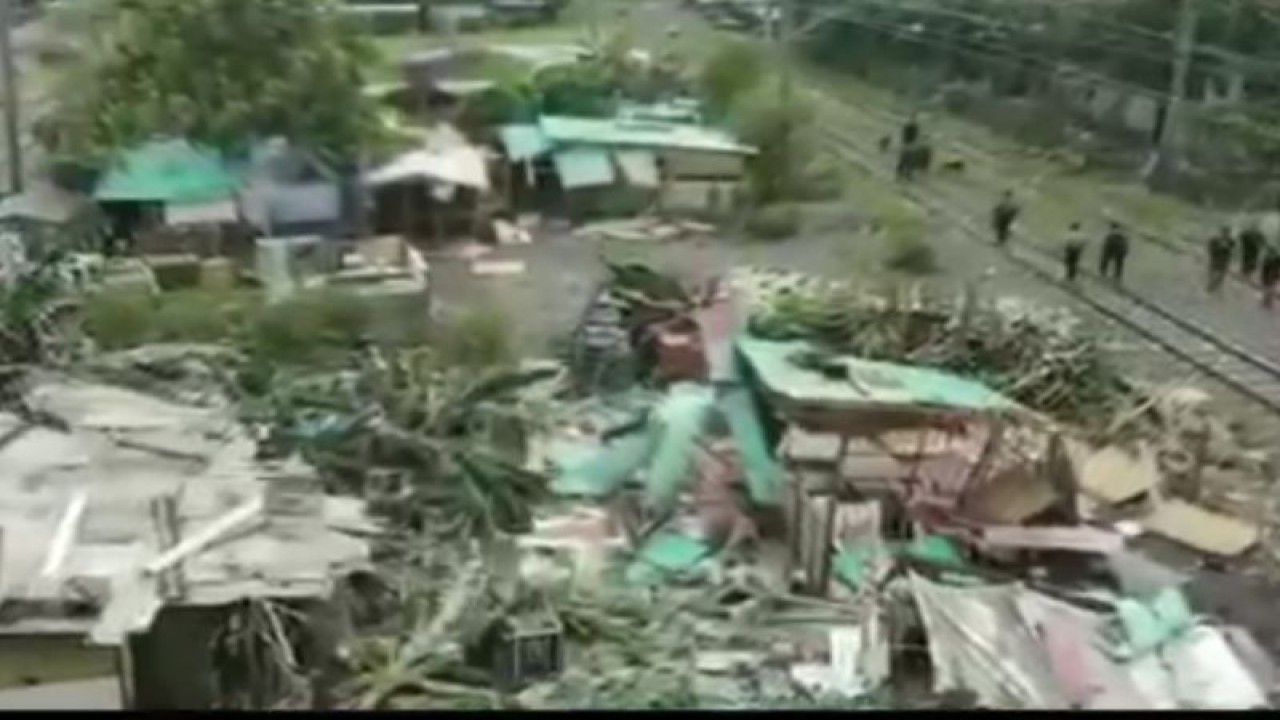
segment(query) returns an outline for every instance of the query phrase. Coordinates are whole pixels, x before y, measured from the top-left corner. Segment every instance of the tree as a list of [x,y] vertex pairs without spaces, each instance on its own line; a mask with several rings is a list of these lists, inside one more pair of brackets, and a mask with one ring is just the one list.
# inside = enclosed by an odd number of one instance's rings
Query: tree
[[751,158],[748,168],[748,185],[754,200],[762,205],[796,198],[801,192],[805,173],[814,157],[811,133],[812,108],[807,104],[794,98],[790,104],[784,103],[778,90],[769,84],[741,100],[734,109],[734,120],[741,140],[757,149],[757,154]]
[[705,62],[700,73],[700,89],[710,111],[718,116],[728,112],[739,99],[758,86],[765,73],[765,68],[758,50],[743,41],[724,45]]
[[182,137],[235,154],[257,139],[279,135],[336,161],[350,160],[378,123],[374,106],[363,94],[363,69],[374,49],[344,20],[334,0],[108,0],[93,10],[92,22],[84,23],[83,55],[62,70],[53,95],[59,102],[38,133],[43,144],[56,156],[90,162],[157,136]]

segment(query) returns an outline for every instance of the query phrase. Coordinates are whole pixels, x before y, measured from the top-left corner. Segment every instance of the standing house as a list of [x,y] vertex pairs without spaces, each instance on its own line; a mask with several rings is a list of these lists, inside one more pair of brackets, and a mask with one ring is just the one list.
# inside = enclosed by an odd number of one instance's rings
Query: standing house
[[147,249],[163,252],[174,250],[173,245],[190,245],[182,239],[177,240],[163,229],[167,226],[196,226],[214,229],[203,236],[200,248],[182,247],[183,251],[217,254],[221,244],[220,226],[237,222],[239,218],[237,195],[243,184],[242,173],[213,149],[196,146],[184,140],[158,140],[140,146],[119,156],[107,169],[96,185],[94,197],[111,221],[115,239],[127,239],[153,246]]
[[332,236],[338,233],[342,219],[341,185],[337,174],[313,154],[279,139],[260,144],[253,149],[243,185],[238,194],[242,218],[266,237],[310,235]]
[[511,203],[519,206],[532,193],[545,193],[548,187],[561,192],[569,214],[578,216],[602,209],[619,190],[632,194],[633,202],[648,204],[658,203],[669,209],[715,209],[714,205],[727,199],[744,174],[746,160],[756,152],[721,130],[693,124],[642,118],[633,110],[629,116],[610,119],[596,119],[542,116],[536,125],[512,125],[501,128],[500,135],[510,167],[506,187]]
[[479,229],[484,200],[491,190],[487,149],[473,145],[455,129],[447,125],[438,125],[429,134],[421,147],[393,158],[365,176],[365,184],[373,191],[375,227],[377,234],[399,234],[408,238],[429,237],[438,240],[451,235],[474,233]]

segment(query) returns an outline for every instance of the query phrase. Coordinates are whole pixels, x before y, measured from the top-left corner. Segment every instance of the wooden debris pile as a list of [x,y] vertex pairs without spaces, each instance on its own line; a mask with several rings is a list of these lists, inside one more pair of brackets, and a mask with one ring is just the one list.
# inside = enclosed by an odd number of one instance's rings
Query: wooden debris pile
[[384,355],[374,349],[359,361],[357,370],[309,377],[279,383],[251,411],[252,420],[268,428],[270,454],[287,455],[297,452],[318,469],[332,491],[366,498],[372,511],[391,520],[398,527],[417,529],[430,525],[443,535],[484,536],[496,531],[513,532],[529,528],[532,507],[545,493],[545,478],[524,469],[525,442],[532,419],[540,414],[521,404],[520,391],[559,376],[558,367],[475,374],[466,370],[440,370],[428,352],[405,351]]

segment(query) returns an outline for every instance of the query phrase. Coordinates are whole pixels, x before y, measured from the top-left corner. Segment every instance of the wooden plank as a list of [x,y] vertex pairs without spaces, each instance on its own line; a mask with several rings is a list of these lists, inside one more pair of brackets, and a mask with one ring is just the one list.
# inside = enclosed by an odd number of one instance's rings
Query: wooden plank
[[1111,446],[1091,454],[1079,444],[1068,443],[1068,451],[1076,465],[1076,475],[1082,492],[1109,504],[1125,503],[1155,489],[1160,484],[1160,473],[1154,453],[1144,445],[1135,453],[1131,453],[1122,448]]
[[1143,525],[1148,531],[1205,553],[1226,557],[1239,556],[1259,542],[1260,532],[1258,527],[1237,518],[1213,512],[1181,500],[1174,499],[1161,502],[1151,514],[1143,521]]
[[194,534],[146,565],[144,569],[148,575],[154,575],[162,572],[173,565],[202,550],[238,527],[259,516],[264,510],[264,497],[260,495],[221,516]]
[[87,508],[88,490],[82,489],[77,491],[68,504],[60,520],[41,571],[41,578],[48,579],[56,577],[60,572],[75,542],[80,523]]
[[1124,537],[1120,534],[1086,526],[1060,527],[993,526],[981,528],[981,544],[987,547],[1059,550],[1067,550],[1108,555],[1123,550],[1125,542]]

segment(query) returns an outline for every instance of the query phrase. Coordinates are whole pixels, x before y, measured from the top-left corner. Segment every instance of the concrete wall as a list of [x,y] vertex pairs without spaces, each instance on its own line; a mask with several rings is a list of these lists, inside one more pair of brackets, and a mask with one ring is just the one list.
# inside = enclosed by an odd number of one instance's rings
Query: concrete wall
[[84,635],[25,635],[0,637],[0,689],[5,689],[61,682],[86,680],[116,675],[116,656],[113,650],[86,646]]

